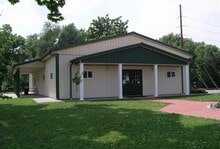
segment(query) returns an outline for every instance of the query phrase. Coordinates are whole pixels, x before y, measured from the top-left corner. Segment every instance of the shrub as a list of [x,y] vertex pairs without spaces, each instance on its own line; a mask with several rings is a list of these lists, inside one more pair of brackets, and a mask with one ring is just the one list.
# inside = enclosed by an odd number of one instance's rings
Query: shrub
[[1,99],[12,99],[12,97],[5,96],[1,95],[0,98]]
[[215,104],[215,108],[220,108],[220,101]]
[[196,88],[198,89],[193,89],[192,88],[191,93],[207,93],[205,89],[201,88]]

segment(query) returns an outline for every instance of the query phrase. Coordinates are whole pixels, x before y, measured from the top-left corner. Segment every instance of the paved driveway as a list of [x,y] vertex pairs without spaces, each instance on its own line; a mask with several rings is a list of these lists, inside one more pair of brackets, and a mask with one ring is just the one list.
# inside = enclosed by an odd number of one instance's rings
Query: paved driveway
[[156,100],[156,101],[165,103],[168,105],[166,106],[159,111],[170,113],[182,114],[183,115],[199,117],[220,120],[220,109],[211,109],[207,107],[212,103],[216,103],[214,102],[201,102],[197,101],[179,100]]

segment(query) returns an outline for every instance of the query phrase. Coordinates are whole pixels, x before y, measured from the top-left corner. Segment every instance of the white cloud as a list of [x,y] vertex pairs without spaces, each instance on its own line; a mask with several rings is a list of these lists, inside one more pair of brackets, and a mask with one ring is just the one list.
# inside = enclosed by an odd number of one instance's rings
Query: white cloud
[[[78,28],[87,28],[92,19],[96,18],[98,16],[103,16],[108,13],[113,17],[122,16],[124,20],[129,19],[129,31],[136,31],[138,32],[154,38],[158,38],[171,32],[179,33],[179,4],[182,3],[183,11],[184,37],[192,38],[197,41],[205,41],[220,46],[219,32],[220,34],[220,22],[219,18],[220,14],[220,0],[145,0],[70,0],[66,0],[66,5],[61,10],[65,18],[65,20],[59,23],[61,24],[75,23]],[[37,6],[35,0],[23,0],[14,6],[10,5],[7,0],[0,0],[0,13],[2,8],[4,10],[2,16],[0,16],[0,24],[11,24],[15,32],[19,34],[26,35],[40,32],[43,24],[47,19],[47,9]]]

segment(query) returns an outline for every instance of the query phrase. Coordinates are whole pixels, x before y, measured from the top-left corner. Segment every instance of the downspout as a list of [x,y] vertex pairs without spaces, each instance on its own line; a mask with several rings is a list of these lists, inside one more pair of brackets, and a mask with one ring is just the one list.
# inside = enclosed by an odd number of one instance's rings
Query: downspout
[[70,75],[69,74],[70,84],[70,99],[72,99],[72,67],[73,63],[71,61],[69,71],[70,71],[69,73]]
[[60,93],[59,80],[59,54],[56,54],[55,57],[56,68],[55,66],[56,70],[56,98],[59,99],[60,99]]

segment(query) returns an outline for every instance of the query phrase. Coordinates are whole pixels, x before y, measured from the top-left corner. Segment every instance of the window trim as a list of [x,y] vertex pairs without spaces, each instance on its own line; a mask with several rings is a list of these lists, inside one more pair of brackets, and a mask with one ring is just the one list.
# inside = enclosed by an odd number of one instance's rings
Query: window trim
[[84,71],[83,76],[84,79],[93,79],[94,78],[94,74],[93,71]]

